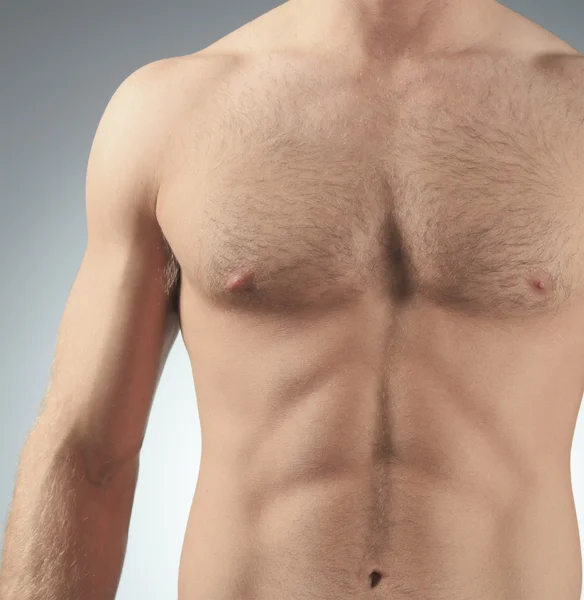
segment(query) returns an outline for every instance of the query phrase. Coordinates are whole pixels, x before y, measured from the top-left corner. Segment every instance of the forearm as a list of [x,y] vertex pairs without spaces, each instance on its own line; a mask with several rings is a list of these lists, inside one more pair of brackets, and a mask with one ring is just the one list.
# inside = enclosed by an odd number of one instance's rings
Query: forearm
[[98,481],[94,473],[89,473],[80,453],[62,444],[56,451],[41,434],[33,431],[22,451],[11,509],[6,529],[3,556],[0,568],[0,599],[8,600],[114,600],[118,585],[126,549],[128,529],[138,472],[138,458],[127,462],[116,469],[109,480]]

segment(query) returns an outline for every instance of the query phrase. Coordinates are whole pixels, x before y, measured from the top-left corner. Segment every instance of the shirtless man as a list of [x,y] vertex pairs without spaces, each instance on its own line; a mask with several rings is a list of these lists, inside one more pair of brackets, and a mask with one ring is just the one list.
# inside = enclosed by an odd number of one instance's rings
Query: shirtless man
[[88,245],[60,326],[51,386],[22,452],[0,576],[1,600],[113,600],[122,566],[142,444],[154,391],[179,325],[192,362],[202,433],[202,462],[180,562],[179,600],[579,600],[582,581],[580,543],[570,478],[570,451],[584,384],[584,64],[581,53],[532,22],[492,0],[291,0],[193,55],[158,61],[138,69],[119,88],[104,112],[90,155],[87,178]]

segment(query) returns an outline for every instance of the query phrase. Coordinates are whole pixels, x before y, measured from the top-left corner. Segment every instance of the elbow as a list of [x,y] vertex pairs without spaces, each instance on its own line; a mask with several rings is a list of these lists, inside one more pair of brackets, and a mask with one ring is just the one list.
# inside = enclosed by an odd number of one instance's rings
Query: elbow
[[106,487],[110,485],[113,480],[119,477],[124,477],[127,473],[135,474],[139,465],[139,461],[140,451],[142,444],[140,443],[139,447],[125,453],[110,454],[89,449],[87,446],[79,450],[83,467],[85,477],[89,483],[98,487]]

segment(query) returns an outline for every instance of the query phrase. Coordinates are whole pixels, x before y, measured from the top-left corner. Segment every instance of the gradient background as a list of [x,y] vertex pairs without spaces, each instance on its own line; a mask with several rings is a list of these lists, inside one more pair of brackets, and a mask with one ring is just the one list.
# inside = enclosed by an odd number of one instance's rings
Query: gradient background
[[[0,0],[0,170],[1,192],[0,249],[3,277],[1,289],[0,468],[0,508],[1,548],[20,453],[47,386],[60,318],[83,255],[86,241],[85,200],[85,172],[90,146],[101,115],[117,86],[136,68],[160,58],[193,53],[281,3],[268,0],[215,0],[204,3],[193,0],[99,0],[85,3],[78,0]],[[170,355],[157,392],[142,453],[140,475],[133,509],[128,547],[117,600],[171,600],[176,598],[179,558],[189,510],[196,484],[200,454],[200,431],[194,390],[187,354],[180,334]],[[510,0],[504,4],[539,23],[584,53],[584,0]],[[572,463],[573,486],[581,525],[584,512],[584,417],[581,411],[573,446]]]

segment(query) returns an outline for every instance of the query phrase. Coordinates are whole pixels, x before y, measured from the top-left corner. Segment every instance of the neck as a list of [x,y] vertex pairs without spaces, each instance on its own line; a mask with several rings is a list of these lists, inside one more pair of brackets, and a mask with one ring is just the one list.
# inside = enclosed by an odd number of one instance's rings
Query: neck
[[315,28],[312,33],[321,33],[326,44],[329,39],[344,45],[356,45],[367,54],[379,56],[386,55],[421,55],[434,52],[461,51],[479,43],[494,31],[504,8],[495,0],[290,0],[290,4],[296,7],[311,23],[310,28]]
[[[403,18],[414,23],[425,18],[440,16],[446,11],[454,9],[458,12],[489,3],[489,0],[332,0],[332,3],[349,10],[356,11],[373,20]],[[321,0],[320,5],[326,4]]]

